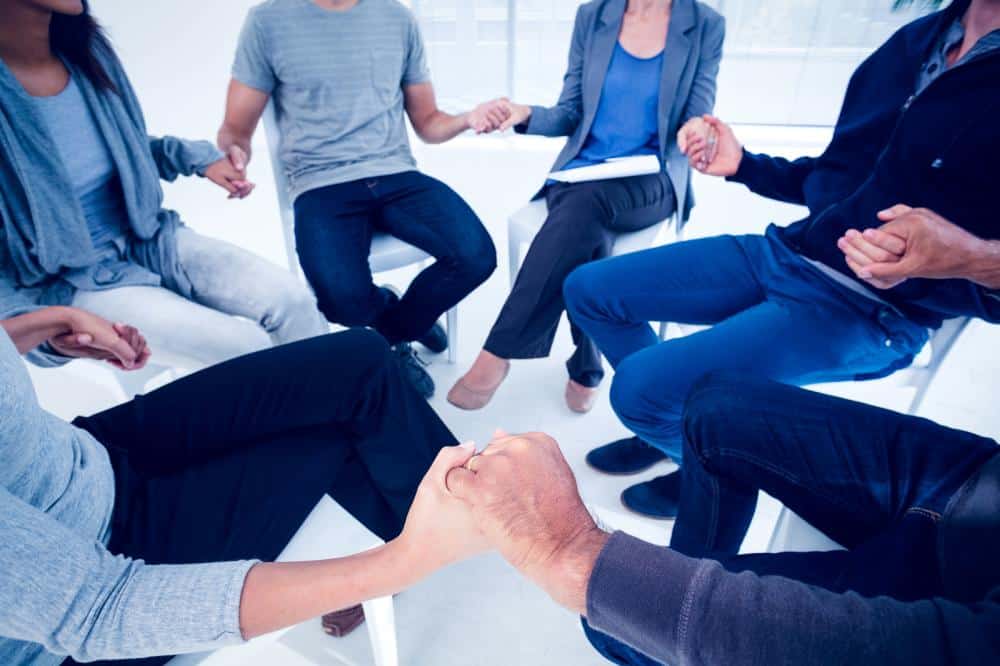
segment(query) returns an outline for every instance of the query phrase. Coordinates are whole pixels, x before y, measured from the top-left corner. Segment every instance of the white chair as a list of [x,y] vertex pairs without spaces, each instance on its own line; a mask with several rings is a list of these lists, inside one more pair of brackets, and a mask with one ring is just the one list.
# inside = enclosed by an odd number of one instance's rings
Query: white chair
[[[915,392],[907,411],[912,415],[918,415],[931,384],[958,339],[971,320],[967,318],[959,318],[946,321],[932,336],[928,343],[930,355],[927,359],[920,358],[909,368],[898,373],[903,385],[914,388]],[[768,552],[783,552],[826,551],[842,549],[842,546],[836,543],[786,507],[782,507],[769,543]]]
[[[548,216],[547,202],[543,199],[536,199],[517,211],[509,218],[508,227],[509,259],[509,280],[512,288],[521,267],[523,248],[531,243],[540,230]],[[640,231],[617,234],[614,238],[611,255],[618,256],[647,249],[653,246],[669,223],[677,218],[673,217]],[[666,339],[667,327],[666,322],[660,322],[660,339]],[[681,231],[678,226],[676,230],[677,240],[681,240]]]
[[[294,227],[294,211],[289,196],[289,186],[280,154],[280,134],[273,102],[269,102],[265,110],[263,120],[277,193],[289,268],[294,273],[301,275],[297,254]],[[384,233],[376,233],[373,238],[369,259],[372,274],[382,273],[416,264],[423,264],[432,259],[430,255],[410,244]],[[446,318],[446,325],[448,340],[448,361],[453,364],[457,362],[458,330],[458,311],[457,306],[448,311]]]

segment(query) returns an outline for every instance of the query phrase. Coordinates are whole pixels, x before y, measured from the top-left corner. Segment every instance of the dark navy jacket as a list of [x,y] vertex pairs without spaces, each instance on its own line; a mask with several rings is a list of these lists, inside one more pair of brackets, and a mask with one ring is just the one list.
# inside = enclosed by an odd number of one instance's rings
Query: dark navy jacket
[[[821,156],[790,161],[746,152],[738,173],[731,178],[763,196],[808,206],[811,216],[780,231],[779,236],[795,251],[854,277],[837,245],[837,239],[850,228],[861,229],[880,226],[876,212],[900,203],[930,209],[983,239],[1000,239],[1000,76],[1000,52],[994,51],[944,73],[919,95],[914,96],[920,70],[943,30],[967,9],[970,0],[959,0],[946,9],[905,26],[861,65],[851,79],[832,142]],[[1000,299],[980,287],[964,280],[909,280],[896,288],[879,294],[918,323],[937,328],[943,319],[958,316],[973,316],[1000,323]]]

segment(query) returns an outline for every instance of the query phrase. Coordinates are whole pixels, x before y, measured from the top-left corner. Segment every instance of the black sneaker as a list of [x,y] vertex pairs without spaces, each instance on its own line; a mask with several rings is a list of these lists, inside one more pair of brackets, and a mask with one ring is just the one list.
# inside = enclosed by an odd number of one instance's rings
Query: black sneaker
[[658,462],[668,460],[668,456],[639,438],[633,437],[622,439],[590,451],[586,457],[586,462],[593,468],[603,473],[615,475],[627,475],[636,474],[650,468]]
[[435,323],[433,327],[425,334],[416,340],[419,343],[433,353],[438,354],[445,352],[448,348],[448,338],[446,332],[440,323]]
[[656,478],[647,482],[635,485],[627,489],[622,493],[621,498],[623,505],[632,511],[646,517],[661,519],[675,519],[678,514],[680,500],[681,480],[681,471],[676,471],[667,475]]
[[421,360],[408,342],[395,345],[392,349],[406,378],[422,397],[429,399],[435,394],[435,385],[433,380],[425,369],[426,363]]

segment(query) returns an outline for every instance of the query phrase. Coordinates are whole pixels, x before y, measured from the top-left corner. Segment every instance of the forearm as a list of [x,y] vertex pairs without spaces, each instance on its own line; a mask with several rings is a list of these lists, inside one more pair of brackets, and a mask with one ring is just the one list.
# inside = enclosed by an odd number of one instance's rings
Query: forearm
[[0,321],[0,325],[4,328],[21,354],[26,354],[54,337],[67,333],[72,329],[69,323],[69,309],[62,307],[49,307]]
[[225,122],[221,127],[217,135],[217,146],[224,154],[229,154],[230,149],[234,146],[238,147],[243,150],[249,160],[252,155],[252,137],[253,131],[243,128],[239,128]]
[[969,260],[967,264],[968,268],[965,278],[990,290],[1000,290],[1000,241],[986,241],[977,239],[977,244],[970,253]]
[[416,132],[423,142],[430,144],[440,144],[449,141],[470,128],[468,114],[453,115],[439,110],[436,110],[426,116],[413,123]]
[[415,583],[429,572],[418,557],[397,540],[385,545],[350,557],[315,562],[258,564],[249,572],[244,585],[240,609],[240,625],[244,637],[248,639],[299,623],[332,611],[349,607],[367,600],[397,593]]

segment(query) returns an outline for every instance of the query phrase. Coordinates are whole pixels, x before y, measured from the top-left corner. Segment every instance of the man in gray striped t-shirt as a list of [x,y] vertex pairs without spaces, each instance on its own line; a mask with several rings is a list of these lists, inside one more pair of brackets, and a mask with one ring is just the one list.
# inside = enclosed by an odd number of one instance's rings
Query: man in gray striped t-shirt
[[[473,210],[449,186],[418,171],[408,141],[404,110],[421,140],[441,144],[470,129],[480,133],[496,130],[508,116],[503,105],[491,102],[459,116],[438,110],[417,22],[409,10],[395,0],[268,0],[250,10],[238,46],[219,144],[225,151],[237,146],[249,159],[251,138],[268,101],[273,98],[281,136],[280,154],[295,209],[296,238],[300,262],[327,319],[346,326],[372,326],[399,350],[413,382],[427,395],[433,392],[433,382],[413,356],[408,342],[418,341],[437,353],[445,350],[448,341],[437,320],[489,277],[496,265],[495,247]],[[389,233],[431,254],[437,261],[421,273],[402,297],[373,283],[368,261],[373,231]]]

